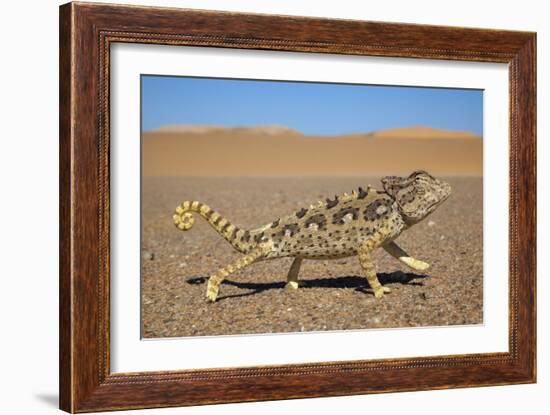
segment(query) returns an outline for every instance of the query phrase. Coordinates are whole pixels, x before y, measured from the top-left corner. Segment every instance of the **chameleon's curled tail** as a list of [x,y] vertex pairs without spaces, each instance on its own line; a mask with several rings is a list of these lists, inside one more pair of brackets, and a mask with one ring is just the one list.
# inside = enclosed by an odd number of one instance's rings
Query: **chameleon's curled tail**
[[200,214],[214,229],[236,249],[241,252],[246,251],[250,246],[251,239],[250,232],[240,229],[234,225],[228,220],[212,209],[207,205],[198,201],[186,201],[178,205],[173,216],[174,223],[177,228],[183,231],[191,229],[195,221],[194,216],[192,212]]
[[191,229],[191,228],[194,224],[195,220],[192,213],[188,212],[186,212],[181,215],[175,214],[174,217],[174,222],[178,229],[185,231]]

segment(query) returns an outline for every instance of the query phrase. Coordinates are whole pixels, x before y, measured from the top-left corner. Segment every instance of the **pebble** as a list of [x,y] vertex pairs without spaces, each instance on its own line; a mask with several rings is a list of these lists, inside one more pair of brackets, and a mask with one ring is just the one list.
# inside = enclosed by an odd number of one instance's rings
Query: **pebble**
[[142,255],[142,258],[145,260],[154,260],[155,256],[153,252],[145,251],[144,251]]

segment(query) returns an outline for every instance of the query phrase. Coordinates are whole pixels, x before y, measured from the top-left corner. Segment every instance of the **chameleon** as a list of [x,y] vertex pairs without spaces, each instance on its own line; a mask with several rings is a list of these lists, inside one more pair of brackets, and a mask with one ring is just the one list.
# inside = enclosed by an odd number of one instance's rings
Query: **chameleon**
[[199,214],[237,251],[243,254],[238,260],[220,269],[209,277],[206,296],[210,302],[216,301],[221,284],[227,276],[257,261],[288,257],[294,258],[287,276],[286,288],[298,289],[300,285],[298,275],[303,259],[321,260],[357,256],[361,267],[376,298],[381,298],[392,290],[379,282],[371,254],[376,249],[382,247],[392,256],[414,270],[423,271],[429,267],[428,263],[413,258],[395,243],[395,239],[404,231],[427,217],[451,195],[451,185],[419,169],[406,177],[388,176],[381,178],[382,190],[378,190],[369,185],[364,190],[361,186],[350,194],[345,193],[299,210],[260,227],[249,230],[238,227],[207,205],[198,201],[185,201],[177,206],[173,218],[175,226],[182,231],[190,230],[195,221],[193,213]]

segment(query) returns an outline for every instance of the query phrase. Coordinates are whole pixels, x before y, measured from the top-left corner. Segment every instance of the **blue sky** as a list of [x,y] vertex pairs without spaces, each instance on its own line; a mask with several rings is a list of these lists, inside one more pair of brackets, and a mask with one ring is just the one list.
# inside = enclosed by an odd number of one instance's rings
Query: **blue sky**
[[199,78],[143,75],[141,79],[142,85],[142,131],[149,131],[168,124],[205,124],[231,127],[273,124],[285,126],[296,129],[307,135],[329,135],[368,132],[381,129],[423,125],[436,128],[465,131],[482,135],[483,125],[483,95],[481,90],[338,84]]

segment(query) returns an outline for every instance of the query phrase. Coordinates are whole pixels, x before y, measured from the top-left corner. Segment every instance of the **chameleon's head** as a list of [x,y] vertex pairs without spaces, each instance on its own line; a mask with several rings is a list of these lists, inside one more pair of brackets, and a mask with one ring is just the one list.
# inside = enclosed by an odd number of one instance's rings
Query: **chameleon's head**
[[451,195],[451,186],[447,183],[441,180],[436,179],[427,172],[419,170],[414,172],[406,178],[393,176],[389,176],[385,177],[381,180],[385,191],[397,202],[400,212],[407,224],[411,225],[420,221],[426,217],[431,213]]

